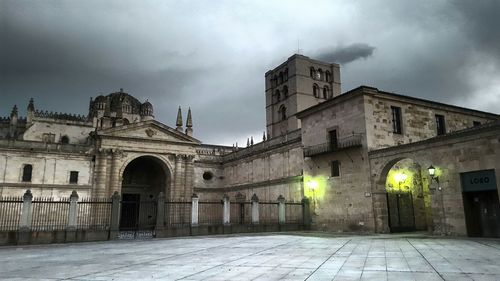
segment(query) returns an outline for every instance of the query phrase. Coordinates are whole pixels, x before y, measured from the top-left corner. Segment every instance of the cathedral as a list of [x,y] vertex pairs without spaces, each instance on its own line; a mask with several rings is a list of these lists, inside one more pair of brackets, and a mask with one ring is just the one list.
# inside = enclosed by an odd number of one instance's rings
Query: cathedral
[[299,202],[306,197],[311,199],[311,229],[338,232],[390,232],[424,230],[437,234],[446,235],[500,237],[500,212],[497,180],[500,176],[500,115],[393,93],[363,85],[346,92],[341,92],[340,66],[296,54],[265,74],[266,133],[261,142],[251,142],[244,148],[207,144],[195,138],[192,114],[190,108],[185,116],[179,107],[175,127],[154,120],[154,106],[148,101],[142,102],[122,90],[103,96],[91,97],[87,116],[49,112],[37,108],[35,101],[30,100],[26,107],[26,115],[22,117],[20,108],[13,107],[10,116],[0,119],[0,197],[20,196],[28,189],[36,196],[57,198],[66,197],[75,189],[81,197],[108,198],[116,191],[129,200],[155,199],[162,191],[168,200],[189,201],[194,193],[202,200],[221,199],[225,194],[232,200],[249,200],[255,195],[263,201],[272,201],[281,196],[288,202]]

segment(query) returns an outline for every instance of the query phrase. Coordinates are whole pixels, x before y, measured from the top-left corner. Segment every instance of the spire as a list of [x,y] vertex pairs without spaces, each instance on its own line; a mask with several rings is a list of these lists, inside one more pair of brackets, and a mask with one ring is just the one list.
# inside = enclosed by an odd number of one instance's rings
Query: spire
[[191,128],[193,127],[192,120],[191,110],[189,106],[187,118],[186,125],[187,128]]
[[251,136],[250,145],[253,146],[254,145],[253,136]]
[[247,147],[251,146],[250,145],[250,141],[248,137],[247,139]]
[[14,116],[15,117],[17,118],[18,114],[18,110],[17,105],[14,105],[13,109],[12,107],[11,116],[10,114],[11,120]]
[[264,130],[263,135],[263,141],[266,141],[266,134]]
[[33,98],[32,97],[29,101],[29,104],[27,108],[28,111],[35,111],[34,102]]
[[183,126],[182,128],[183,124],[182,119],[181,107],[179,106],[177,115],[176,124],[176,130],[177,130],[181,132],[183,131]]

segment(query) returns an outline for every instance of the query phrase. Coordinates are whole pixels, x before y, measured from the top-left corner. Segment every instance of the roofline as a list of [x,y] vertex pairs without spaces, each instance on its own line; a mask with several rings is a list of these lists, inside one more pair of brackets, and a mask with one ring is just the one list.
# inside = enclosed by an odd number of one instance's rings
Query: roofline
[[335,65],[336,66],[340,67],[340,64],[336,63],[331,63],[313,59],[307,56],[295,53],[291,56],[285,61],[280,64],[274,68],[267,71],[266,70],[265,76],[267,76],[273,72],[287,64],[290,60],[291,61],[296,58],[301,58],[305,59],[314,63],[321,64],[327,66]]
[[377,88],[364,85],[362,85],[355,88],[337,96],[331,99],[308,108],[295,114],[298,118],[302,118],[307,116],[318,110],[322,107],[327,107],[332,104],[334,104],[343,98],[344,99],[354,98],[356,93],[365,95],[366,94],[371,94],[375,95],[378,94],[391,96],[420,102],[429,103],[436,106],[442,106],[459,110],[463,110],[491,116],[491,117],[500,118],[499,114],[468,108],[458,106],[430,100],[426,99],[409,96],[381,90]]

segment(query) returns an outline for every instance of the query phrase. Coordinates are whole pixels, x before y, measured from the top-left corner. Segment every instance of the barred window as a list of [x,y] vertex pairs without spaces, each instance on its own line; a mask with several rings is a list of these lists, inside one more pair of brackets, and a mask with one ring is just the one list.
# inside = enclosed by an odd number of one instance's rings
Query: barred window
[[398,107],[391,106],[392,116],[393,133],[398,134],[402,134],[401,117],[401,109],[402,108]]

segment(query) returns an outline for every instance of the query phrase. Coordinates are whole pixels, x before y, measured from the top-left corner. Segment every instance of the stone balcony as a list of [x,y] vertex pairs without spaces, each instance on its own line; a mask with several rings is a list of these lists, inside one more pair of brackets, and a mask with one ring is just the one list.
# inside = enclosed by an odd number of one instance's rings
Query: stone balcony
[[362,147],[362,135],[356,134],[339,139],[338,138],[336,143],[327,142],[320,144],[312,146],[304,147],[304,156],[307,157],[315,156],[319,155],[333,152],[345,149],[357,147]]

